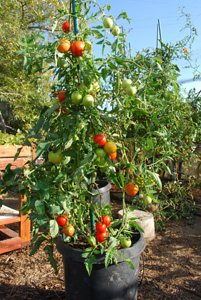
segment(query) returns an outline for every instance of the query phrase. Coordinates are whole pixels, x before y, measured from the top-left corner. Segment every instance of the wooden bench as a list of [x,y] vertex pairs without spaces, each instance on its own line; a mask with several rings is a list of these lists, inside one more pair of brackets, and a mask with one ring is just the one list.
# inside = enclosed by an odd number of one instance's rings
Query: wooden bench
[[[30,244],[30,221],[27,215],[22,215],[21,210],[22,202],[26,201],[26,198],[19,194],[19,211],[11,208],[5,205],[0,208],[0,235],[3,236],[3,240],[0,240],[0,254],[19,249]],[[21,167],[29,160],[35,158],[35,151],[28,146],[24,146],[19,155],[18,159],[14,161],[14,157],[18,148],[23,146],[18,145],[14,146],[9,145],[9,146],[0,145],[0,171],[4,171],[7,165],[11,162],[12,166],[11,169],[15,169],[17,167]],[[14,223],[19,223],[19,234],[15,231],[10,229],[6,225]],[[6,202],[6,198],[4,202]]]

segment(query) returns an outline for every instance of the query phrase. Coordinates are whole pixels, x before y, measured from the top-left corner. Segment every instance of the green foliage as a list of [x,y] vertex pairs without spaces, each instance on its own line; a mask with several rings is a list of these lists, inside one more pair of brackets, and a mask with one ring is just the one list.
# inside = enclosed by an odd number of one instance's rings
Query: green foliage
[[[125,198],[125,188],[128,181],[139,185],[139,193],[136,197],[144,210],[151,203],[146,203],[145,199],[158,204],[163,209],[160,197],[164,192],[159,175],[161,171],[172,172],[165,162],[172,160],[177,161],[186,159],[187,153],[192,153],[192,146],[200,134],[199,119],[195,119],[195,109],[190,101],[184,101],[178,82],[179,69],[173,60],[178,54],[178,48],[161,43],[161,49],[138,52],[135,57],[131,57],[126,46],[124,32],[112,40],[110,32],[102,26],[102,18],[108,15],[109,5],[102,7],[94,1],[81,1],[77,1],[76,12],[72,13],[63,3],[54,17],[47,21],[47,27],[52,22],[52,41],[47,41],[41,33],[27,34],[20,43],[19,56],[24,58],[24,70],[31,79],[36,88],[32,95],[40,114],[38,119],[36,111],[32,111],[36,118],[35,126],[25,134],[24,144],[34,141],[36,145],[36,157],[42,159],[42,163],[37,165],[37,160],[29,163],[29,168],[25,167],[12,171],[8,165],[4,178],[6,189],[16,186],[21,193],[27,197],[27,202],[22,205],[23,214],[30,210],[29,216],[32,221],[34,234],[32,255],[45,240],[47,244],[44,249],[48,255],[51,265],[56,269],[53,253],[53,245],[59,236],[59,228],[55,217],[65,214],[73,227],[77,229],[72,237],[68,236],[65,242],[77,243],[82,236],[82,241],[86,247],[83,253],[87,270],[90,275],[98,253],[105,254],[105,265],[118,262],[116,257],[121,238],[132,236],[137,225],[133,219],[128,219],[128,212],[134,208],[126,205]],[[108,237],[101,243],[96,241],[91,214],[93,214],[96,224],[105,213],[111,214],[108,207],[93,204],[93,189],[97,187],[94,179],[103,178],[113,182],[123,190],[123,216],[121,220],[113,220],[107,229]],[[85,49],[82,56],[76,56],[69,52],[61,54],[56,50],[62,38],[68,39],[71,44],[77,40],[89,41],[102,47],[102,57],[96,58],[92,50]],[[117,159],[112,162],[108,154],[102,166],[96,154],[97,145],[94,141],[94,136],[101,133],[117,144]],[[42,104],[43,99],[34,94],[42,75],[49,80],[49,89],[45,91],[51,101]],[[71,96],[74,91],[81,91],[83,97],[88,94],[94,98],[93,106],[77,105],[71,101]],[[79,19],[79,32],[72,31],[65,33],[61,30],[62,22],[67,19],[71,22],[74,15]],[[62,152],[63,160],[59,163],[49,160],[48,153]],[[125,79],[129,79],[134,92],[130,94],[122,84]],[[177,195],[174,195],[171,201],[179,210],[186,209],[177,200]],[[65,90],[65,99],[61,102],[54,94]],[[42,15],[39,14],[36,23],[44,22]],[[62,67],[57,63],[61,58],[67,66]],[[126,13],[121,13],[119,17],[129,20]],[[40,231],[50,233],[46,235],[39,235]],[[133,267],[131,262],[122,256],[122,258]],[[93,5],[93,14],[90,10]],[[113,21],[117,26],[117,20]]]
[[43,104],[43,98],[45,98],[48,104],[48,85],[50,74],[47,76],[38,76],[37,81],[30,83],[32,76],[28,78],[24,72],[23,67],[24,56],[19,52],[20,48],[20,41],[25,35],[29,37],[35,32],[39,30],[46,32],[51,33],[51,29],[50,25],[60,5],[57,1],[37,1],[29,0],[25,2],[21,2],[16,0],[7,0],[0,3],[1,32],[0,43],[0,54],[1,58],[0,75],[1,80],[0,91],[0,109],[7,127],[6,128],[7,132],[12,133],[14,132],[15,128],[19,129],[24,133],[35,123],[39,115],[40,106]]

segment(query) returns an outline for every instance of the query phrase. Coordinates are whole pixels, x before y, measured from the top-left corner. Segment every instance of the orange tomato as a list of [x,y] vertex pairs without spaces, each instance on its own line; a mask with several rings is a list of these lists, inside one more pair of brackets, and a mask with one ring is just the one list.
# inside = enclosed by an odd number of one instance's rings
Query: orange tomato
[[57,48],[57,50],[61,53],[65,53],[69,51],[70,49],[70,42],[68,40],[62,39],[60,40],[61,42]]
[[67,236],[72,236],[73,235],[75,230],[74,229],[73,225],[66,225],[68,226],[64,226],[62,230],[63,230],[63,233]]
[[105,153],[106,152],[109,154],[116,152],[117,148],[116,144],[113,142],[107,142],[104,146]]
[[125,191],[128,195],[133,196],[137,194],[139,190],[139,189],[138,185],[134,184],[131,182],[130,182],[126,185],[125,190]]
[[113,160],[117,157],[117,152],[112,153],[109,154],[112,161]]
[[184,53],[187,54],[188,52],[189,51],[185,48],[183,48]]

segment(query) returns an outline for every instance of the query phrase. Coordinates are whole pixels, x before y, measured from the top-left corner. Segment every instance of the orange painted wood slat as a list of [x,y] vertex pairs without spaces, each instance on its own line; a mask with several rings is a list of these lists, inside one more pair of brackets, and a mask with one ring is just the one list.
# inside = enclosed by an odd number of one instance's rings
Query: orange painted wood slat
[[17,149],[22,147],[22,149],[19,155],[19,157],[26,157],[30,158],[32,155],[32,151],[31,147],[18,145],[0,145],[0,157],[3,158],[10,158],[14,157],[17,151]]
[[5,226],[1,225],[0,226],[0,233],[4,236],[8,238],[20,237],[18,236],[20,235],[16,232]]
[[2,219],[0,221],[0,225],[4,225],[16,223],[21,221],[21,217],[20,216],[18,217],[14,217]]
[[[29,217],[28,219],[28,214],[23,216],[21,213],[21,209],[22,201],[25,202],[27,198],[19,195],[19,216],[12,217],[12,215],[4,219],[2,217],[0,220],[0,232],[5,235],[9,235],[13,238],[6,239],[0,242],[0,254],[1,254],[18,249],[22,247],[30,245],[30,235],[31,223]],[[14,161],[14,156],[16,155],[17,149],[22,147],[21,145],[14,145],[16,146],[10,145],[8,146],[4,145],[0,145],[0,170],[5,170],[6,167],[10,162],[12,165],[11,169],[15,169],[17,167],[21,167],[29,160],[35,159],[35,149],[27,146],[23,146],[23,147],[19,155],[17,160]],[[18,234],[5,226],[2,226],[9,224],[16,223],[19,222],[20,228],[19,236],[17,237]]]
[[13,238],[7,239],[0,241],[0,254],[6,253],[10,251],[17,250],[15,249],[20,249],[22,245],[21,244],[21,239],[20,237],[17,237]]
[[[21,209],[20,211],[20,215],[21,219],[20,224],[20,230],[21,242],[23,243],[29,241],[30,241],[30,232],[31,224],[30,220],[28,216],[28,214],[24,215],[21,214]],[[27,201],[26,197],[24,195],[23,200],[21,195],[20,193],[19,198],[19,204],[21,208],[22,201],[25,202]]]
[[0,170],[5,170],[5,169],[8,164],[12,164],[11,169],[16,169],[14,168],[18,167],[22,168],[23,166],[28,160],[27,158],[19,158],[14,161],[14,159],[10,158],[1,158],[0,156]]

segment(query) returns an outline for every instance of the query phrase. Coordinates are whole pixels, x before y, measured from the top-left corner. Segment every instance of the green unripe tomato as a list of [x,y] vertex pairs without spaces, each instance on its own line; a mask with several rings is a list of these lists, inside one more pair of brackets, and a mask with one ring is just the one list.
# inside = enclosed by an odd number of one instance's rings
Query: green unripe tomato
[[89,95],[85,95],[83,99],[82,104],[86,107],[93,106],[94,102],[94,100],[93,96],[92,96],[88,94]]
[[141,193],[139,193],[139,198],[142,199],[144,198],[144,195]]
[[145,196],[144,198],[144,202],[147,204],[151,204],[152,202],[152,198],[148,196]]
[[121,245],[123,248],[127,248],[131,246],[132,243],[130,238],[126,237],[124,239],[123,237],[120,241]]
[[120,28],[118,26],[114,26],[111,31],[114,36],[118,36],[120,32]]
[[106,155],[107,154],[103,148],[97,148],[95,151],[96,155],[101,158],[104,158]]
[[62,150],[59,150],[55,152],[51,151],[48,153],[48,157],[49,161],[53,163],[54,164],[59,164],[63,159],[63,155],[61,151]]
[[132,80],[130,79],[125,79],[122,84],[122,88],[125,89],[130,85],[132,84]]
[[107,17],[105,18],[104,18],[103,22],[103,26],[106,28],[111,28],[113,25],[113,20],[111,18]]
[[83,96],[81,92],[79,91],[74,91],[71,95],[71,99],[74,104],[76,105],[80,105],[82,101]]
[[61,68],[66,68],[67,67],[67,63],[66,63],[65,59],[61,58],[59,58],[57,62],[57,66]]
[[106,165],[106,161],[105,157],[99,157],[99,159],[97,159],[97,165],[101,167],[105,166]]
[[130,85],[126,87],[126,94],[130,96],[134,96],[132,95],[136,94],[137,90],[135,86],[130,86]]

